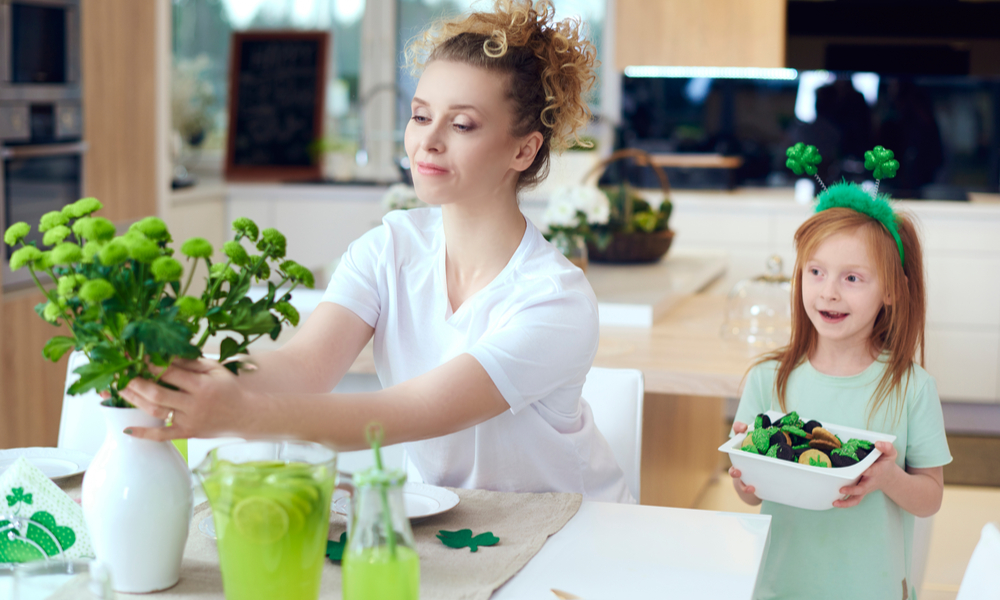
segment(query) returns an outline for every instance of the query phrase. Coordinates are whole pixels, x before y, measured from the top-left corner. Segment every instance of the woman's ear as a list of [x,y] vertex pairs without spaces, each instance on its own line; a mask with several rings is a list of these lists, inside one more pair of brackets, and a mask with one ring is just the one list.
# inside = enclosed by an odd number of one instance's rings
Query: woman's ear
[[511,164],[511,168],[517,171],[522,172],[529,168],[532,164],[544,140],[542,133],[538,131],[535,131],[522,138],[518,147],[518,152],[514,157]]

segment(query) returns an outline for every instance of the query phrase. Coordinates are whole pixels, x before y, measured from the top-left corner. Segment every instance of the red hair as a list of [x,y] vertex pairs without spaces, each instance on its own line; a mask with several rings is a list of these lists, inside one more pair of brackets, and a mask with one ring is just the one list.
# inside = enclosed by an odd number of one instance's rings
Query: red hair
[[872,217],[848,208],[831,208],[815,214],[799,227],[794,237],[797,254],[792,280],[792,332],[789,344],[761,358],[754,366],[772,360],[778,361],[775,380],[775,391],[782,410],[787,412],[786,401],[787,384],[792,371],[804,362],[816,348],[818,335],[806,312],[802,298],[802,270],[822,243],[835,234],[862,232],[868,251],[884,293],[892,300],[878,312],[869,340],[870,349],[875,354],[888,353],[888,364],[869,404],[868,422],[888,402],[896,423],[903,408],[902,401],[914,362],[924,365],[924,336],[926,307],[922,253],[916,228],[911,217],[904,213],[896,213],[898,232],[903,245],[905,262],[901,263],[897,244],[886,228]]

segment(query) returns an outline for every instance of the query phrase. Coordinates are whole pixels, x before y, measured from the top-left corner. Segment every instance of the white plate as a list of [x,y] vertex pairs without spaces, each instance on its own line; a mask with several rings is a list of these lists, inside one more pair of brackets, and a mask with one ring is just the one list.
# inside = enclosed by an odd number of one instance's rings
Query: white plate
[[[408,519],[418,520],[444,513],[458,505],[460,500],[457,494],[447,489],[436,486],[420,483],[408,483],[404,484],[403,497]],[[349,495],[339,490],[335,490],[331,507],[332,512],[346,517],[349,509]],[[210,514],[199,523],[199,530],[208,537],[212,539],[216,538],[214,520]]]
[[92,455],[76,450],[46,447],[34,447],[0,450],[0,476],[20,458],[24,457],[34,466],[38,468],[48,477],[53,480],[58,480],[84,473],[93,459]]

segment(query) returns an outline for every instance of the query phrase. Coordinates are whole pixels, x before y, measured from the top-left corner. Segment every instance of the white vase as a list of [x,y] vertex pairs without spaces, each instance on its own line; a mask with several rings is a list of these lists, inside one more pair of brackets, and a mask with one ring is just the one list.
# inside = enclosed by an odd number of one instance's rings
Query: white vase
[[192,513],[192,492],[190,472],[183,459],[171,442],[156,442],[138,439],[123,433],[124,429],[131,426],[148,427],[163,426],[164,422],[136,409],[101,406],[107,427],[107,435],[83,479],[82,506],[97,558],[109,567],[114,590],[125,593],[147,593],[169,588],[178,583],[181,563]]

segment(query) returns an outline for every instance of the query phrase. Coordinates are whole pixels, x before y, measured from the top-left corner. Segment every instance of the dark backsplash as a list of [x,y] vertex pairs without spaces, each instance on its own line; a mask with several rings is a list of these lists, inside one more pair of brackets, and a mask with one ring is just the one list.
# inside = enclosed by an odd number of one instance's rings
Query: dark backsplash
[[[796,178],[784,165],[786,147],[800,141],[817,146],[824,158],[819,175],[828,183],[845,179],[860,182],[871,177],[863,167],[863,152],[878,144],[893,150],[901,165],[896,178],[882,182],[882,189],[897,198],[966,200],[968,192],[998,192],[1000,187],[1000,77],[942,76],[935,77],[883,76],[878,79],[877,96],[867,99],[852,84],[851,73],[836,73],[836,79],[815,89],[815,102],[800,102],[800,114],[815,112],[815,120],[805,123],[795,115],[801,80],[809,74],[800,72],[797,80],[649,78],[623,78],[623,121],[618,142],[621,147],[638,147],[654,153],[710,153],[743,157],[743,165],[734,171],[670,169],[671,181],[677,187],[791,186]],[[647,179],[651,174],[638,172],[633,176]]]

